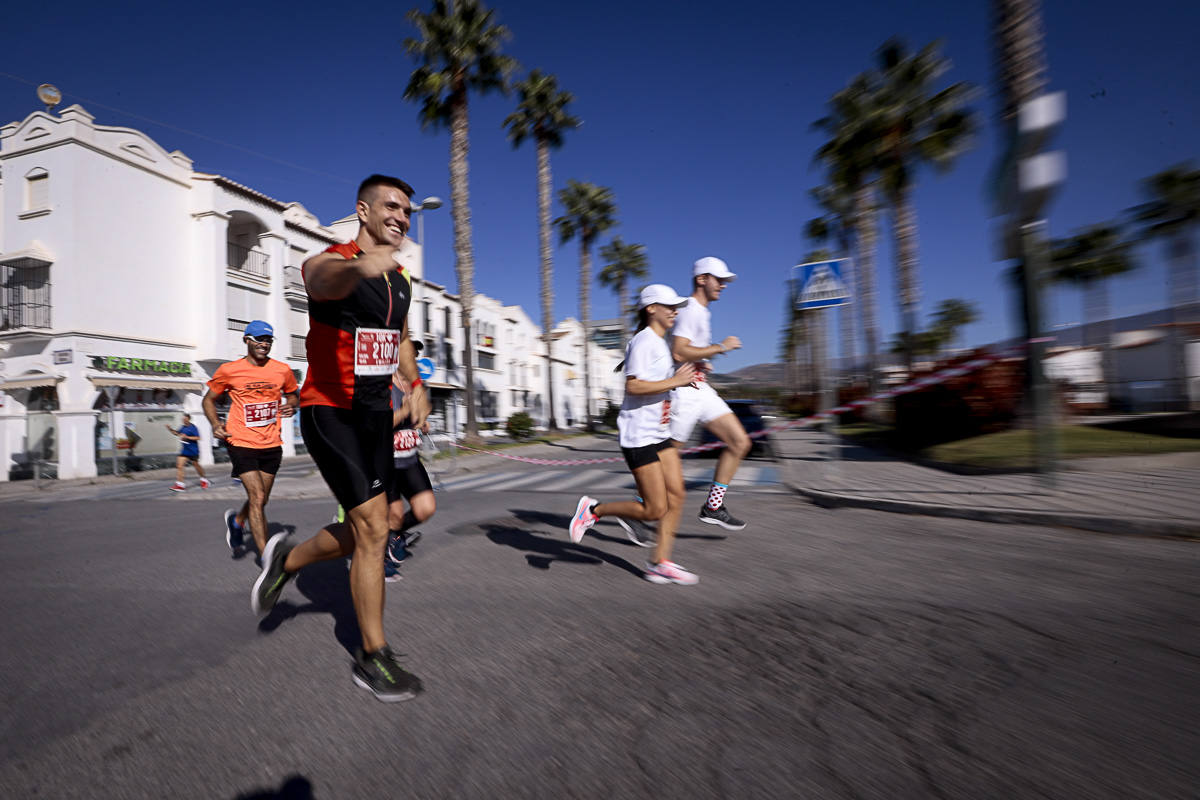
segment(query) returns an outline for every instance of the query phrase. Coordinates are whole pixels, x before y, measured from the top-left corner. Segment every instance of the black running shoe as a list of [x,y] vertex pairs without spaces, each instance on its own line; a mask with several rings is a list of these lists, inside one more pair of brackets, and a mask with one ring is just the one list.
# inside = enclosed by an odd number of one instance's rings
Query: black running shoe
[[404,534],[400,534],[390,539],[386,548],[385,561],[394,565],[398,565],[408,558],[410,554],[407,552],[406,543]]
[[252,587],[252,610],[258,615],[263,616],[271,611],[292,575],[284,571],[284,562],[293,545],[286,541],[288,532],[279,532],[269,539],[262,557],[262,571]]
[[615,521],[624,531],[631,542],[642,547],[655,547],[657,539],[657,529],[655,523],[649,523],[631,518],[614,517]]
[[405,548],[411,547],[420,540],[422,533],[418,530],[410,530],[402,534]]
[[353,672],[353,679],[357,685],[372,692],[378,700],[385,702],[397,702],[414,698],[424,689],[419,678],[406,670],[401,666],[395,654],[389,646],[385,646],[378,651],[368,654],[360,648],[356,650]]
[[704,523],[718,525],[728,530],[743,530],[746,526],[745,522],[732,516],[727,510],[723,503],[716,511],[710,509],[705,505],[699,515],[699,520]]

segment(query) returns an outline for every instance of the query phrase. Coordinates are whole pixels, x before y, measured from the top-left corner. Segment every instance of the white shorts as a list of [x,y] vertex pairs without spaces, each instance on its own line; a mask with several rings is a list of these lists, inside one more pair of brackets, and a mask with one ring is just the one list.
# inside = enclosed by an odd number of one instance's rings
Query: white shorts
[[670,435],[673,440],[684,443],[689,440],[697,423],[706,424],[733,411],[707,382],[701,382],[698,389],[690,386],[679,387],[673,391],[670,415]]

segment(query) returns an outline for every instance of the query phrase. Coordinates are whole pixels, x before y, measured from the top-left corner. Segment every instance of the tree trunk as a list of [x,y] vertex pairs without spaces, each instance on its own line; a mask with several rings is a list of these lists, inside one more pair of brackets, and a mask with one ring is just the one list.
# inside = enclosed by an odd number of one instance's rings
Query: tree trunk
[[581,232],[580,277],[580,285],[579,289],[581,321],[583,328],[583,369],[585,390],[584,395],[584,411],[585,429],[589,432],[593,430],[591,406],[590,345],[590,286],[591,268],[590,251],[591,237],[587,234]]
[[1200,306],[1197,302],[1197,260],[1193,237],[1195,225],[1190,225],[1172,235],[1168,241],[1169,275],[1169,323],[1168,346],[1171,353],[1172,367],[1178,378],[1170,382],[1177,387],[1178,409],[1189,410],[1191,403],[1188,381],[1187,352],[1188,337],[1181,330],[1180,323],[1196,322]]
[[540,295],[545,349],[548,410],[547,427],[550,432],[558,430],[555,410],[552,372],[553,366],[553,269],[550,222],[551,195],[552,179],[548,145],[543,139],[537,139],[539,244],[541,265],[541,290]]
[[473,301],[473,256],[469,202],[468,168],[469,132],[467,99],[464,87],[452,104],[451,118],[450,155],[451,198],[457,275],[462,313],[462,327],[464,334],[464,349],[465,393],[467,417],[465,434],[468,439],[478,439],[473,368],[474,347],[471,335],[471,324]]
[[[852,383],[855,377],[857,356],[854,326],[854,292],[850,291],[848,300],[838,308],[838,316],[840,327],[840,347],[842,367],[848,383]],[[853,264],[849,232],[842,221],[840,225],[843,233],[840,239],[841,255],[848,259],[842,263],[842,276],[843,285],[848,288],[853,286],[855,269]]]
[[629,305],[627,281],[623,278],[618,281],[617,289],[619,308],[619,319],[621,348],[623,352],[627,343],[628,327],[628,309]]
[[993,7],[993,20],[995,33],[996,63],[1001,102],[999,112],[1001,127],[1007,132],[1009,126],[1015,123],[1019,107],[1044,91],[1046,67],[1043,46],[1043,36],[1038,0],[995,0]]
[[872,192],[870,186],[862,186],[855,193],[855,221],[857,254],[856,275],[858,286],[859,313],[865,342],[869,386],[872,394],[878,393],[880,387],[878,358],[879,342],[876,302],[876,282],[875,263],[876,241],[875,213]]
[[1102,381],[1105,385],[1108,396],[1112,397],[1112,387],[1114,379],[1112,359],[1112,321],[1110,317],[1107,279],[1103,278],[1086,283],[1084,287],[1086,300],[1085,329],[1089,320],[1099,322],[1100,334],[1101,364]]
[[904,339],[906,369],[911,376],[913,368],[915,335],[918,331],[920,290],[918,273],[917,230],[916,212],[911,200],[911,189],[907,186],[898,188],[893,199],[893,228],[897,269],[897,283],[901,328]]

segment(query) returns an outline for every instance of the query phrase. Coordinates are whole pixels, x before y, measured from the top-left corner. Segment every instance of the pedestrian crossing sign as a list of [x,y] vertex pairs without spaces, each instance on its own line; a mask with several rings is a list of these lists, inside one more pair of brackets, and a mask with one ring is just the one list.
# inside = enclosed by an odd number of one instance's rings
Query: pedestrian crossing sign
[[843,278],[846,272],[844,267],[850,259],[836,259],[796,265],[793,269],[794,307],[799,310],[803,310],[844,305],[849,301],[850,292]]

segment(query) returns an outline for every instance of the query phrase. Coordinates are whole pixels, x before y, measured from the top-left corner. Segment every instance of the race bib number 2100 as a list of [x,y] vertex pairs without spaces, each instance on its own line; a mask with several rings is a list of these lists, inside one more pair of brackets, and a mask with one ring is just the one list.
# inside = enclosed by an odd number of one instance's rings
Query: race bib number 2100
[[358,328],[355,335],[355,352],[354,373],[358,375],[379,376],[390,376],[396,369],[398,362],[398,353],[400,341],[400,332],[392,329]]

